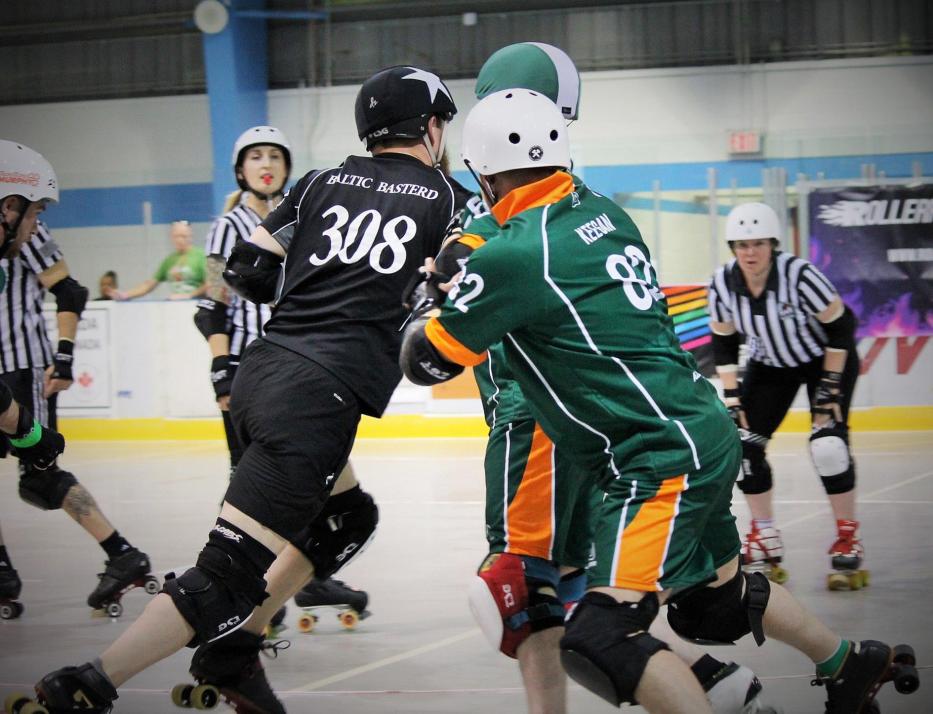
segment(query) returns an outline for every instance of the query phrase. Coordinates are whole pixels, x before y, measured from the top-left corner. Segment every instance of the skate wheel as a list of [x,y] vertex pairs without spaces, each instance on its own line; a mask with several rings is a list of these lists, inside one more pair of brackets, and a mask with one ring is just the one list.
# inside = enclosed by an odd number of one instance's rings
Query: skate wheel
[[24,610],[23,604],[16,602],[11,602],[0,605],[0,619],[5,620],[10,620],[18,618]]
[[786,570],[779,566],[773,566],[768,577],[771,581],[779,584],[783,584],[787,582],[789,578],[789,574]]
[[915,651],[910,645],[904,644],[899,644],[894,647],[892,653],[893,661],[899,664],[904,664],[915,665],[916,663]]
[[359,614],[354,610],[349,610],[338,614],[338,619],[343,627],[348,630],[354,630],[359,622]]
[[20,692],[16,692],[7,696],[4,701],[4,711],[8,714],[19,714],[23,706],[31,701],[30,697]]
[[869,584],[869,580],[867,571],[852,571],[850,572],[836,572],[829,575],[827,581],[827,586],[830,591],[856,591],[861,589]]
[[303,633],[309,633],[313,631],[317,618],[313,615],[308,614],[299,616],[298,623],[298,630]]
[[891,678],[897,691],[902,694],[911,694],[919,688],[919,677],[916,669],[914,665],[905,663],[896,663],[891,666]]
[[171,692],[172,703],[179,707],[186,708],[191,708],[191,693],[194,687],[190,684],[179,684],[174,686]]
[[19,708],[18,712],[14,712],[14,714],[49,714],[48,708],[34,701],[28,701]]
[[119,618],[123,613],[123,606],[118,602],[111,602],[106,606],[105,610],[107,615],[111,618]]
[[218,689],[212,685],[208,684],[204,684],[193,687],[190,694],[190,700],[194,709],[201,710],[213,709],[218,704],[220,697]]
[[158,580],[154,577],[150,577],[146,579],[144,587],[146,594],[154,595],[160,592],[161,586]]

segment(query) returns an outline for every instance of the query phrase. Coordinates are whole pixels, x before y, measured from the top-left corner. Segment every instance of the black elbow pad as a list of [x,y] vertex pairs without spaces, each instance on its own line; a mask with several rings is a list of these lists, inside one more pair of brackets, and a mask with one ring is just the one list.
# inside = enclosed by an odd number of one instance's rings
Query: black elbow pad
[[233,249],[223,272],[223,278],[228,285],[244,299],[257,303],[271,303],[275,298],[277,293],[283,258],[248,241],[238,240]]
[[71,312],[76,313],[80,318],[89,296],[89,291],[83,286],[70,276],[67,276],[53,285],[49,289],[56,298],[57,312]]
[[854,340],[857,327],[857,320],[848,306],[844,306],[843,313],[836,319],[828,323],[820,323],[827,336],[827,347],[842,350],[851,350],[854,346]]
[[714,332],[712,335],[712,346],[715,365],[720,366],[737,364],[738,358],[740,340],[738,332],[734,332],[729,335],[719,335]]
[[447,361],[430,342],[425,333],[424,327],[429,319],[429,315],[422,315],[412,320],[406,329],[400,354],[400,366],[405,376],[416,385],[423,386],[432,386],[450,380],[463,372],[464,366]]

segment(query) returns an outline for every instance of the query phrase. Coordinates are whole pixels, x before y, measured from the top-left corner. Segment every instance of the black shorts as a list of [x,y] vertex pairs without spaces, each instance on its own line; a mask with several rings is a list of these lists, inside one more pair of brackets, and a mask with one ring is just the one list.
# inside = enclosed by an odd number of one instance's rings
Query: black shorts
[[[44,369],[40,367],[24,369],[4,373],[0,373],[0,381],[6,384],[12,394],[14,400],[19,404],[28,408],[35,418],[44,426],[57,430],[57,393],[46,400],[44,396]],[[0,456],[5,456],[8,452],[8,441],[0,438]]]
[[230,412],[234,427],[243,447],[243,453],[224,500],[290,542],[297,542],[299,535],[321,509],[349,456],[360,419],[359,405],[351,390],[320,365],[296,353],[259,339],[246,349],[236,373],[231,393]]

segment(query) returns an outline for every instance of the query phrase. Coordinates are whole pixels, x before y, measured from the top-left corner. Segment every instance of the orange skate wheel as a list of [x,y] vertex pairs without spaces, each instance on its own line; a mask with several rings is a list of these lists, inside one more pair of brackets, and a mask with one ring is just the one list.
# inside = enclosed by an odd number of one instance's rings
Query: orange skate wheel
[[338,614],[338,618],[343,627],[349,630],[355,629],[360,619],[358,613],[354,610],[348,610]]
[[191,691],[190,697],[193,708],[199,710],[205,710],[212,709],[218,704],[220,697],[218,689],[212,685],[208,684],[203,684],[194,687]]
[[315,616],[308,614],[300,616],[297,624],[299,632],[305,633],[309,633],[313,631],[316,621]]

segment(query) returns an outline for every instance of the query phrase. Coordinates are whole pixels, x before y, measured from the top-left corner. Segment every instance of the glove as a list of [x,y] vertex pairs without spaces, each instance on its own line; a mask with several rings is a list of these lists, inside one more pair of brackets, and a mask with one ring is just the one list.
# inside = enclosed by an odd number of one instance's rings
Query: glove
[[73,381],[73,375],[72,370],[74,343],[69,340],[59,340],[57,346],[57,350],[53,358],[53,371],[50,379],[57,380]]
[[814,417],[818,415],[828,415],[834,422],[841,420],[840,400],[842,395],[841,388],[842,373],[824,370],[820,381],[815,391],[811,408],[811,412]]
[[56,431],[42,426],[25,407],[20,405],[16,432],[8,438],[15,454],[25,465],[31,465],[40,470],[46,470],[54,464],[57,457],[64,451],[65,443],[64,437]]
[[450,281],[452,277],[445,273],[437,272],[428,272],[422,266],[409,282],[404,291],[402,301],[404,307],[411,311],[412,320],[437,307],[444,303],[446,295],[439,287],[439,285]]
[[232,384],[236,369],[235,365],[231,363],[229,355],[222,355],[213,358],[211,368],[211,380],[215,393],[215,397],[219,399],[230,394]]

